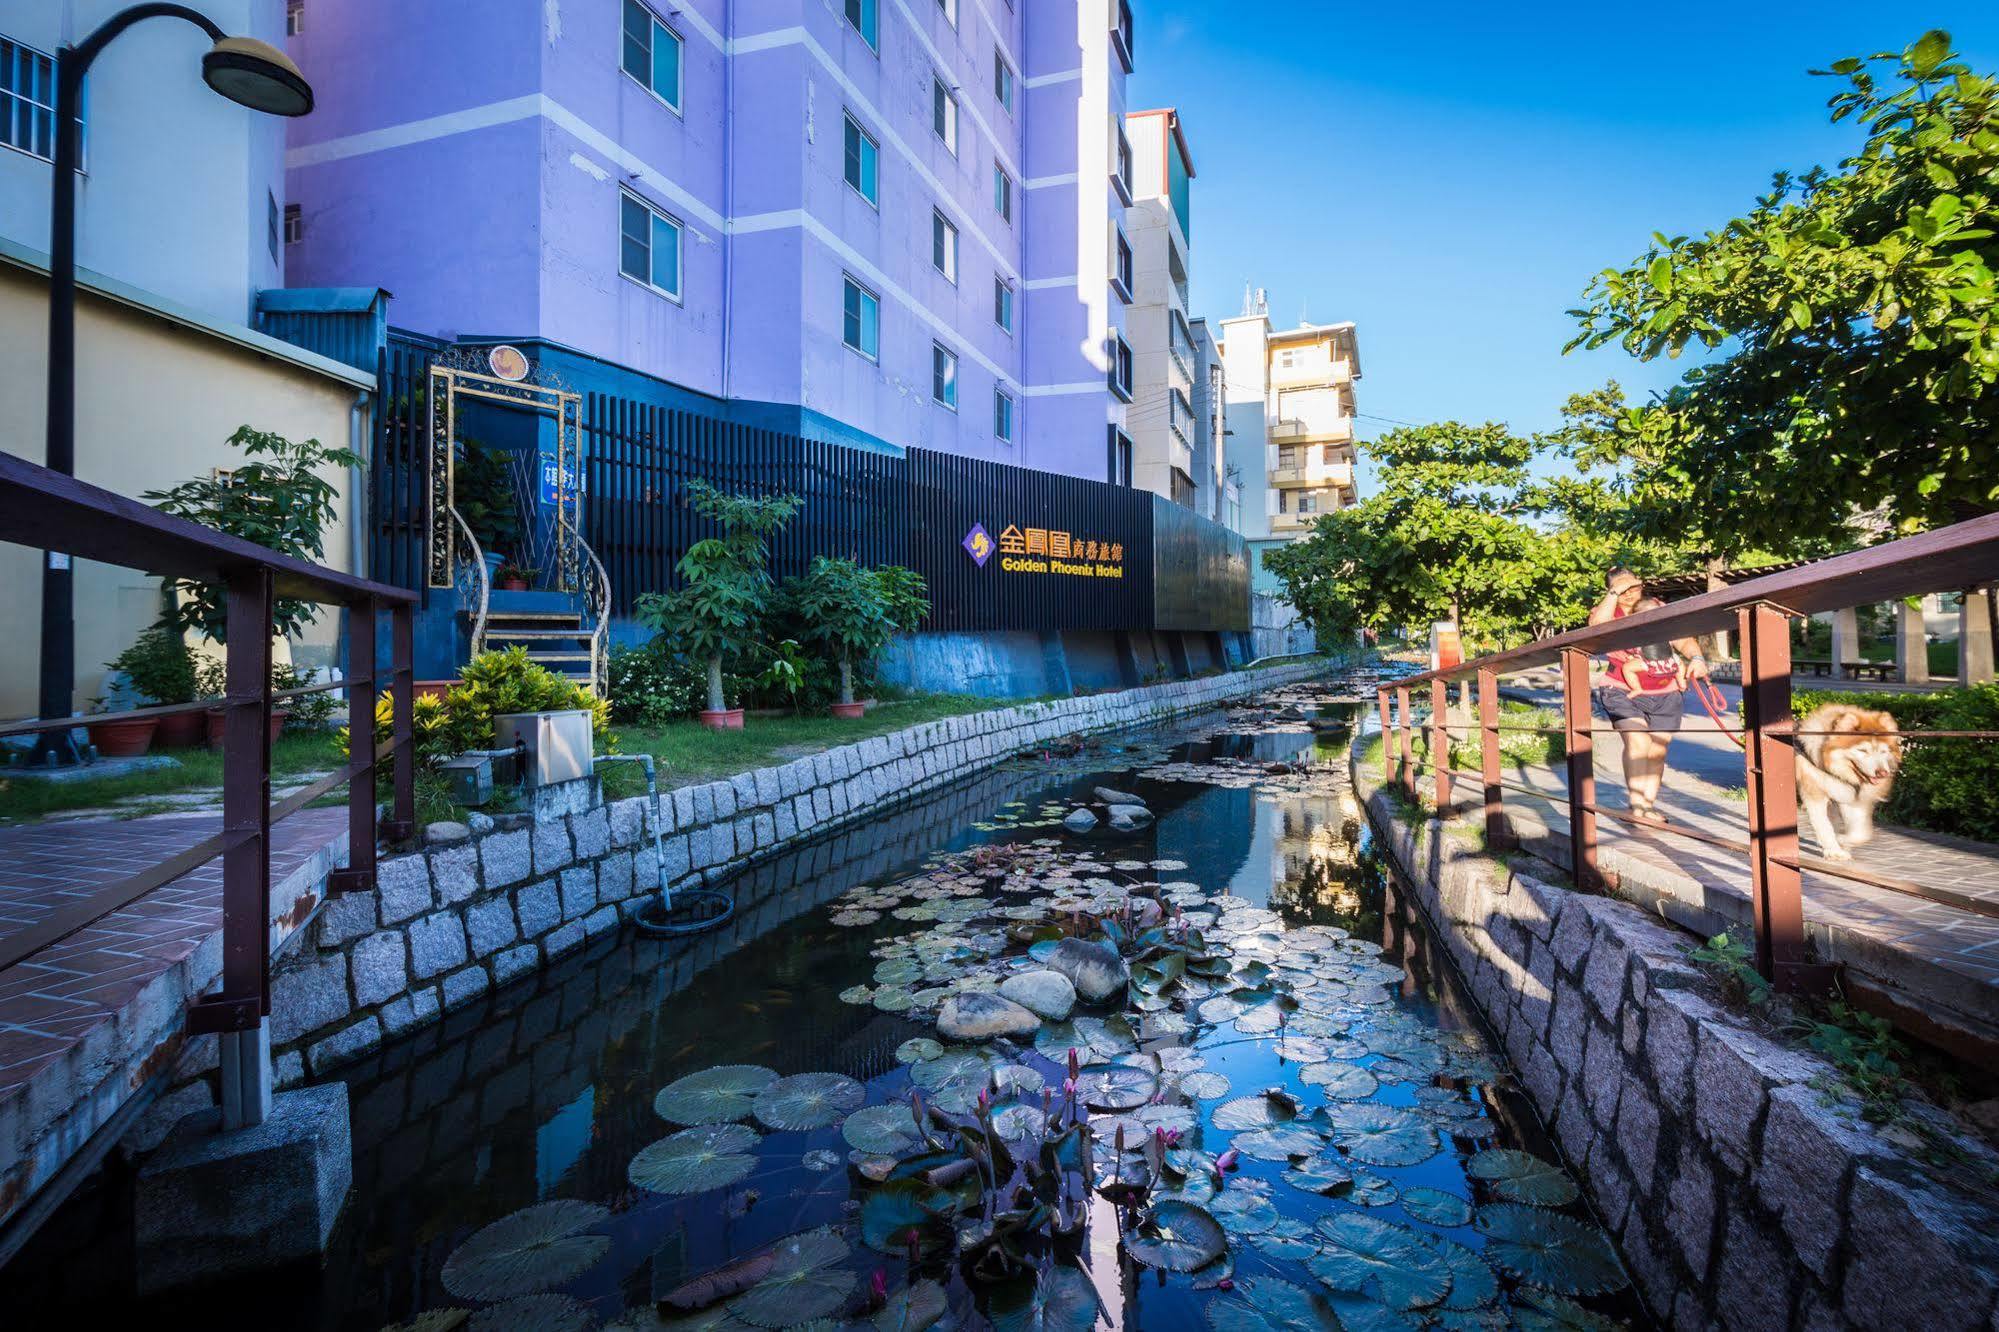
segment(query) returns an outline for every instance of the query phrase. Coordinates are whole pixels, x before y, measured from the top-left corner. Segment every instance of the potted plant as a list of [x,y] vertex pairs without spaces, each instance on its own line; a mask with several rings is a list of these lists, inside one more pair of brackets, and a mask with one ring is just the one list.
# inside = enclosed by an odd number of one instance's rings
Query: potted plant
[[[89,741],[101,757],[134,757],[146,754],[157,728],[158,718],[140,718],[115,716],[88,724]],[[103,713],[106,700],[102,696],[90,699],[90,712]]]
[[675,646],[707,665],[707,707],[699,714],[702,724],[712,729],[741,729],[743,709],[728,708],[723,689],[724,661],[746,657],[756,646],[772,586],[768,573],[768,538],[790,520],[802,502],[790,494],[761,498],[722,492],[698,480],[686,485],[692,508],[721,527],[722,535],[697,541],[676,566],[683,585],[669,594],[650,593],[638,599],[638,619],[655,633],[670,635]]
[[[222,658],[208,657],[196,668],[198,698],[220,700],[226,696],[226,664]],[[205,710],[207,743],[212,748],[220,748],[224,741],[228,708],[215,705]],[[291,712],[284,706],[273,706],[269,714],[269,738],[274,742],[281,733]]]
[[501,564],[494,575],[503,591],[526,591],[539,571],[534,567],[520,565],[509,561]]
[[[196,674],[194,662],[179,631],[165,624],[157,624],[141,632],[132,644],[106,665],[109,669],[123,673],[133,689],[157,706],[185,705],[196,699]],[[154,737],[163,747],[180,748],[200,744],[205,734],[204,718],[200,712],[185,712],[158,718]]]
[[853,669],[856,662],[869,663],[881,653],[896,633],[914,626],[929,609],[920,575],[895,567],[865,569],[852,560],[818,557],[793,592],[794,605],[804,624],[806,633],[835,659],[839,671],[840,697],[830,708],[834,716],[853,720],[863,715],[866,705],[853,697]]

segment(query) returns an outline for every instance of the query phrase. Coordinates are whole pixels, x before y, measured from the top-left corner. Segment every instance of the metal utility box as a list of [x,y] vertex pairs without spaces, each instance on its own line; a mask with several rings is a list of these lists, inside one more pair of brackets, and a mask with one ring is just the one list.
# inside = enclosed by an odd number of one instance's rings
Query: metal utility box
[[530,788],[590,777],[593,773],[591,713],[584,710],[495,715],[496,747],[509,749],[518,743],[525,748],[523,777]]
[[493,795],[493,766],[491,760],[481,755],[468,754],[445,761],[439,765],[439,771],[449,786],[453,802],[468,807],[475,807],[485,804]]

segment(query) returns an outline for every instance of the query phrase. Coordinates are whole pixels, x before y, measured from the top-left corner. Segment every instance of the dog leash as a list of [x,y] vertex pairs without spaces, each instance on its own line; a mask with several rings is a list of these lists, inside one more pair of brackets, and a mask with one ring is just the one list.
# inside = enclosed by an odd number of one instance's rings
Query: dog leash
[[1728,709],[1726,699],[1712,681],[1704,677],[1697,677],[1690,681],[1695,694],[1702,706],[1716,723],[1718,728],[1740,748],[1746,749],[1746,737],[1736,731],[1728,728],[1724,715]]

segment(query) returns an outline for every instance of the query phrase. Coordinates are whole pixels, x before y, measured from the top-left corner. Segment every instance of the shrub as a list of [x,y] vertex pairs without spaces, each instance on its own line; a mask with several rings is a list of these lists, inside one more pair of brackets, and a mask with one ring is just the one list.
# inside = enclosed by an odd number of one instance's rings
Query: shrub
[[620,724],[662,725],[689,717],[701,706],[706,684],[702,668],[695,663],[671,656],[656,643],[635,649],[618,649],[611,652],[608,677],[612,721]]
[[789,605],[799,621],[802,636],[819,646],[838,668],[840,703],[853,703],[855,670],[872,664],[896,633],[911,631],[929,611],[926,584],[919,574],[899,566],[863,568],[852,560],[816,557],[808,573],[787,588]]
[[[1999,841],[1999,742],[1973,739],[1911,739],[1905,743],[1905,758],[1891,797],[1881,810],[1883,820],[1904,826],[1985,841]],[[1904,730],[1999,730],[1999,683],[1990,682],[1969,688],[1918,694],[1890,694],[1805,690],[1793,694],[1793,711],[1799,719],[1823,704],[1840,703],[1889,712]]]
[[[535,663],[521,647],[482,653],[464,667],[462,683],[452,688],[443,699],[420,695],[414,700],[413,719],[416,763],[429,770],[445,759],[467,751],[493,748],[495,738],[494,717],[516,713],[583,710],[591,713],[594,741],[601,752],[614,752],[617,738],[609,731],[610,705],[581,686]],[[378,746],[393,734],[392,697],[385,691],[377,700],[374,729]],[[342,733],[343,751],[348,740],[344,727]]]
[[[289,713],[289,725],[315,729],[323,728],[331,719],[338,703],[332,692],[323,691],[280,701],[277,705]],[[272,672],[272,688],[278,690],[300,688],[319,683],[314,672],[286,663],[275,663]]]
[[192,702],[196,696],[196,671],[194,661],[179,630],[160,623],[141,632],[132,644],[106,665],[111,669],[123,672],[135,690],[156,705],[174,705]]

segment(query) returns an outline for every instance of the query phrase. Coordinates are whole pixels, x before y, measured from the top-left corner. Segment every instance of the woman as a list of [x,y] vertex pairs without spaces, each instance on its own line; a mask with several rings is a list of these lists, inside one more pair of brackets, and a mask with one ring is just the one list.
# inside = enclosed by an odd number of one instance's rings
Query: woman
[[[1593,692],[1597,708],[1619,732],[1628,803],[1634,817],[1644,823],[1661,823],[1657,802],[1672,736],[1679,729],[1684,713],[1684,691],[1690,679],[1707,677],[1707,664],[1696,640],[1689,638],[1608,653],[1608,669]],[[1645,597],[1643,581],[1625,567],[1609,571],[1606,595],[1590,613],[1589,624],[1601,624],[1664,605],[1659,599]]]

